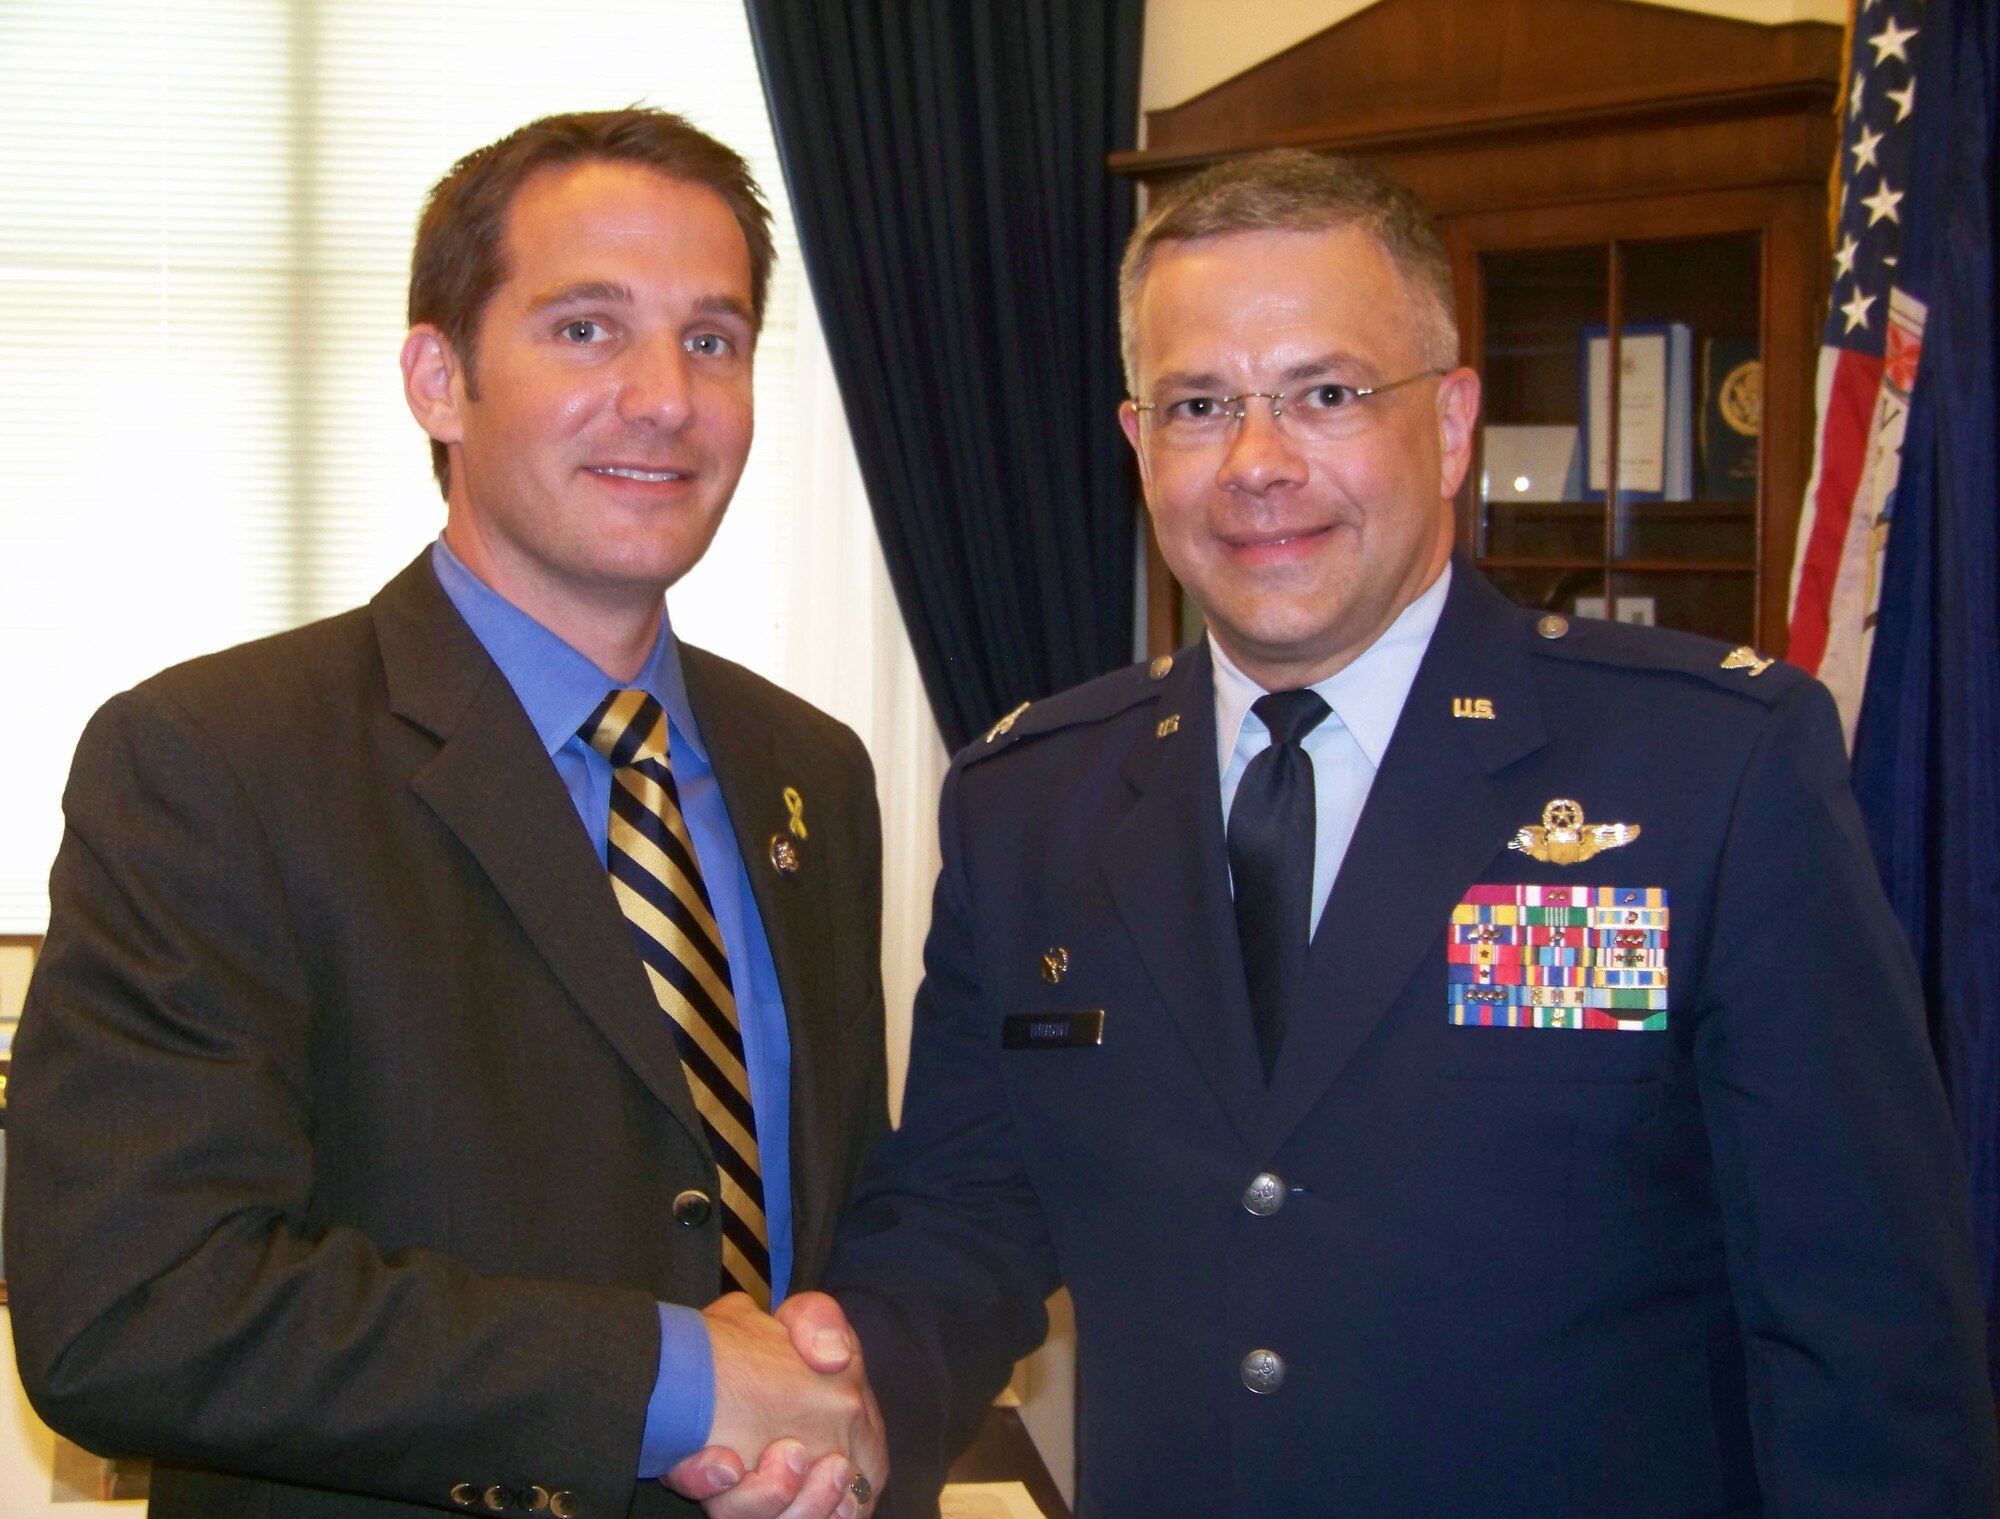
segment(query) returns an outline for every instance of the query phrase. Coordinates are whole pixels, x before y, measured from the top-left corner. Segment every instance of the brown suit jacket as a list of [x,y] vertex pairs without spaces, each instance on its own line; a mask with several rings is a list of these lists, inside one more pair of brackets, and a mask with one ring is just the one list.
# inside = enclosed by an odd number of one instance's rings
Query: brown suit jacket
[[[585,832],[511,688],[440,589],[422,557],[361,610],[177,667],[106,704],[81,739],[65,801],[67,831],[52,877],[53,919],[15,1045],[6,1228],[18,1359],[32,1401],[53,1426],[89,1446],[156,1455],[153,1513],[166,1517],[388,1515],[450,1508],[461,1483],[531,1508],[538,1488],[580,1516],[675,1514],[686,1506],[633,1474],[659,1346],[654,1301],[705,1304],[719,1275],[719,1223],[677,1225],[670,1202],[684,1187],[714,1191],[717,1176],[672,1041]],[[879,823],[870,764],[852,732],[738,666],[683,646],[684,673],[772,947],[790,1030],[796,1286],[816,1282],[862,1152],[886,1123],[879,938]],[[797,874],[781,876],[767,860],[789,785],[803,794],[810,833]]]

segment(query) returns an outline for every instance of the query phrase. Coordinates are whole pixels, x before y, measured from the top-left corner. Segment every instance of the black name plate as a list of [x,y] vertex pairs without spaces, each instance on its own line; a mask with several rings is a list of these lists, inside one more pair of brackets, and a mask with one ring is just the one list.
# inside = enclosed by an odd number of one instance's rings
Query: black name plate
[[1008,1015],[1003,1024],[1002,1048],[1010,1050],[1034,1050],[1093,1047],[1102,1044],[1104,1013],[1102,1009]]

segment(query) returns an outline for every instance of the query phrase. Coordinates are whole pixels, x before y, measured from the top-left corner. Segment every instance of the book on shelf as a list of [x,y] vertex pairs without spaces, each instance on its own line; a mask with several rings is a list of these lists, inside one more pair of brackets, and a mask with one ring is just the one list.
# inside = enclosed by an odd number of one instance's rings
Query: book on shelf
[[1703,343],[1703,395],[1700,430],[1702,492],[1704,499],[1719,501],[1750,501],[1757,497],[1761,424],[1761,365],[1757,339],[1714,339]]
[[[1617,490],[1627,499],[1688,501],[1693,485],[1692,331],[1683,323],[1624,324],[1620,332]],[[1587,326],[1582,331],[1582,362],[1585,399],[1582,452],[1586,461],[1584,499],[1602,500],[1610,479],[1610,334],[1604,326]]]

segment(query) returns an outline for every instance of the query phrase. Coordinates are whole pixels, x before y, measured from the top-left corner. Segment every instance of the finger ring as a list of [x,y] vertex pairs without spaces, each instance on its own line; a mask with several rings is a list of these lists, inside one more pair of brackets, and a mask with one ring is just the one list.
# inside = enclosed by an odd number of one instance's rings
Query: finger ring
[[867,1505],[873,1496],[873,1489],[868,1477],[857,1471],[848,1488],[859,1505]]

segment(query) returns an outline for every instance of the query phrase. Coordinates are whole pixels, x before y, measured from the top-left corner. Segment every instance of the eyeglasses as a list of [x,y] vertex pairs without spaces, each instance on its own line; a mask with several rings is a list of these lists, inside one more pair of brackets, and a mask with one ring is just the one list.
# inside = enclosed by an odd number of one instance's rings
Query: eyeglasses
[[1446,371],[1435,367],[1388,383],[1365,387],[1319,381],[1283,393],[1253,392],[1221,396],[1194,395],[1157,397],[1150,402],[1132,402],[1134,410],[1147,420],[1152,436],[1167,447],[1195,449],[1222,444],[1232,437],[1245,418],[1250,400],[1268,399],[1274,424],[1299,443],[1314,443],[1349,438],[1365,430],[1370,423],[1366,400],[1426,379],[1442,376]]

